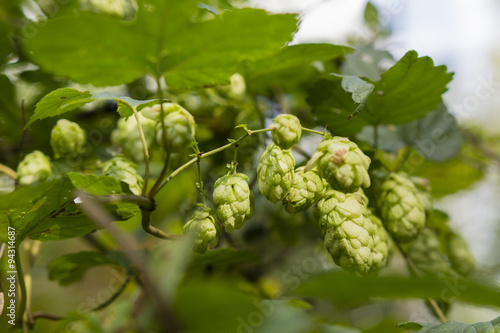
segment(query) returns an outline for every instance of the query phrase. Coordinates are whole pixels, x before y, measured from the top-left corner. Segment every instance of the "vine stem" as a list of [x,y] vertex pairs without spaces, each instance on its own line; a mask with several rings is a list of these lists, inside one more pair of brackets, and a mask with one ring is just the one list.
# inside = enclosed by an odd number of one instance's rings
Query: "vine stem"
[[17,180],[18,177],[17,172],[3,164],[0,163],[0,171],[6,174],[10,177],[16,180]]
[[138,112],[137,113],[136,107],[131,108],[133,109],[134,115],[137,123],[137,127],[139,132],[140,137],[143,148],[145,166],[145,170],[144,183],[142,189],[142,195],[145,195],[146,193],[147,188],[149,179],[149,153],[144,133]]
[[303,127],[302,126],[302,131],[307,132],[318,134],[324,136],[325,134],[325,132],[321,132],[311,129]]
[[407,146],[404,149],[403,155],[397,166],[395,171],[399,171],[401,170],[408,159],[411,153],[411,147]]
[[31,314],[31,303],[32,295],[31,297],[32,283],[32,279],[31,270],[34,265],[35,260],[38,255],[41,246],[41,242],[33,240],[25,243],[25,252],[26,262],[24,274],[26,289],[26,301],[25,322],[30,326],[28,327],[33,328],[34,323]]
[[[417,268],[414,264],[412,260],[408,256],[397,241],[393,240],[396,245],[399,251],[405,260],[410,271],[413,274],[419,278],[421,278],[421,274],[419,273]],[[437,303],[435,299],[431,297],[427,297],[427,299],[438,317],[442,323],[446,323],[447,321],[446,317]]]
[[15,256],[16,267],[18,279],[18,283],[20,288],[21,298],[19,305],[19,311],[20,315],[18,321],[20,322],[20,326],[23,327],[23,331],[29,330],[29,325],[23,325],[28,324],[28,320],[25,316],[26,312],[27,300],[27,292],[22,265],[20,257],[20,250],[19,243],[16,243],[15,249],[15,253],[14,258]]
[[150,191],[149,196],[152,197],[164,186],[173,178],[185,169],[191,165],[195,163],[200,159],[213,155],[235,145],[236,145],[248,136],[258,133],[266,132],[272,129],[260,129],[258,130],[247,130],[247,133],[246,133],[237,139],[225,145],[205,153],[200,152],[198,156],[194,157],[183,165],[178,168],[171,173],[158,187],[155,192]]
[[145,259],[142,252],[136,250],[141,248],[134,238],[124,233],[111,222],[115,219],[105,210],[90,196],[86,193],[78,190],[75,194],[82,199],[81,207],[83,212],[99,226],[107,230],[115,241],[117,245],[124,253],[138,272],[138,275],[141,279],[144,290],[158,305],[158,313],[161,313],[165,326],[169,328],[171,333],[175,333],[180,332],[177,321],[170,303],[160,291],[156,282],[151,275]]

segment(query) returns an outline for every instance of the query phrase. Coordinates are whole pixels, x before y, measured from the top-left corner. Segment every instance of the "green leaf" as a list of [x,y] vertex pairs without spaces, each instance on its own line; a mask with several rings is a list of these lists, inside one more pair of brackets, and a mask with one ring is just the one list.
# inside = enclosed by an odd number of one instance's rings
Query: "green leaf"
[[313,114],[317,116],[319,123],[326,124],[329,130],[336,135],[340,135],[347,136],[359,132],[368,122],[365,112],[362,112],[356,117],[349,119],[350,115],[354,112],[358,106],[354,101],[350,94],[346,92],[342,86],[341,77],[334,75],[328,75],[317,80],[308,90],[307,102],[311,105]]
[[[451,194],[468,187],[483,177],[483,172],[459,159],[452,159],[442,163],[438,163],[427,161],[423,161],[421,157],[419,158],[412,154],[409,158],[404,170],[413,172],[415,176],[420,176],[429,179],[431,185],[432,197],[439,198]],[[414,164],[410,161],[416,161]]]
[[44,182],[34,186],[20,186],[15,189],[15,191],[5,194],[0,194],[0,211],[5,211],[17,208],[31,201],[36,199],[46,192],[48,188],[52,187],[55,182]]
[[258,303],[256,299],[248,294],[240,291],[236,288],[233,283],[216,280],[209,280],[205,279],[201,281],[191,281],[181,286],[178,291],[174,306],[178,318],[186,332],[196,333],[201,332],[236,332],[238,327],[251,327],[247,320],[249,315],[256,312],[263,316],[259,310]]
[[385,63],[394,63],[394,59],[390,53],[384,50],[378,50],[368,46],[357,49],[354,53],[346,54],[345,61],[341,67],[341,74],[354,76],[365,77],[373,81],[377,81],[380,80],[381,75],[384,70],[382,66]]
[[260,262],[260,258],[253,252],[249,250],[238,250],[226,248],[222,249],[215,249],[206,253],[205,255],[202,255],[195,253],[192,261],[189,268],[191,270],[195,270],[204,269],[209,266],[219,269],[224,269],[230,266],[238,265],[242,265],[250,263],[255,263]]
[[421,330],[425,326],[419,323],[413,322],[407,322],[405,323],[401,323],[397,325],[397,327],[406,329],[411,330]]
[[347,306],[364,302],[372,298],[425,298],[429,297],[442,298],[446,297],[459,301],[482,305],[500,306],[500,287],[488,285],[483,282],[477,282],[457,277],[443,278],[428,277],[421,279],[398,276],[368,277],[361,278],[345,272],[334,272],[320,275],[307,281],[298,288],[297,292],[299,296],[325,298],[337,304]]
[[367,101],[366,107],[369,111],[369,122],[374,125],[381,124],[399,124],[406,123],[424,116],[430,111],[435,110],[442,100],[441,96],[447,89],[447,85],[452,79],[454,73],[448,73],[445,66],[435,66],[431,58],[427,57],[418,57],[417,51],[409,51],[397,63],[381,76],[381,78],[375,85],[374,92]]
[[64,286],[80,281],[86,271],[90,268],[101,265],[112,265],[121,266],[118,262],[106,254],[98,252],[81,251],[77,253],[72,253],[61,256],[54,259],[48,264],[48,269],[49,279],[53,281],[58,281],[59,285]]
[[36,105],[34,113],[26,125],[25,128],[29,127],[34,121],[49,117],[53,117],[73,110],[95,100],[115,100],[118,104],[118,112],[123,117],[127,117],[133,115],[133,108],[135,107],[139,112],[142,108],[153,105],[159,102],[159,99],[145,100],[136,100],[126,96],[118,96],[108,92],[94,93],[87,91],[82,92],[71,88],[61,88],[51,92],[42,98]]
[[404,140],[406,144],[413,147],[425,158],[431,161],[440,163],[455,157],[462,147],[464,139],[459,127],[454,116],[450,114],[444,104],[440,104],[437,110],[428,113],[424,118],[399,127],[399,131],[400,137]]
[[[243,71],[245,75],[245,79],[249,82],[253,89],[264,90],[264,89],[286,83],[285,80],[289,80],[289,75],[297,74],[305,67],[309,66],[315,61],[323,61],[330,60],[349,53],[354,50],[346,46],[327,44],[299,44],[284,47],[270,56],[254,62],[246,62]],[[294,79],[296,81],[302,78],[295,76]]]
[[82,92],[71,88],[62,88],[51,92],[40,100],[36,105],[35,111],[25,127],[26,130],[33,122],[37,120],[56,116],[71,111],[88,103],[94,100],[91,93],[87,91]]
[[64,76],[81,83],[90,83],[97,86],[116,85],[130,82],[145,74],[158,75],[163,73],[168,86],[181,88],[226,83],[230,75],[234,73],[236,65],[241,60],[254,60],[271,54],[291,40],[297,21],[293,14],[271,15],[262,10],[252,9],[237,9],[217,15],[212,19],[199,22],[190,19],[196,9],[197,1],[173,1],[150,0],[139,2],[137,20],[126,22],[103,15],[83,13],[77,15],[57,17],[28,27],[38,32],[34,37],[25,41],[24,47],[36,64],[57,75]]
[[371,30],[376,32],[378,29],[378,12],[374,5],[369,1],[366,6],[364,12],[364,20],[365,22]]
[[31,24],[25,29],[32,29],[38,32],[35,36],[25,41],[24,47],[36,64],[40,64],[44,69],[58,76],[64,76],[81,83],[90,83],[97,86],[116,85],[132,81],[154,68],[148,60],[156,52],[156,40],[136,27],[130,22],[126,22],[103,15],[88,13],[57,17],[47,21]]
[[271,15],[262,10],[246,8],[244,9],[228,11],[215,17],[215,19],[196,24],[189,29],[185,29],[172,38],[165,42],[169,52],[162,62],[161,68],[165,73],[165,79],[168,85],[180,88],[188,88],[196,86],[229,83],[229,76],[234,73],[237,63],[244,60],[255,60],[272,54],[291,40],[292,34],[296,29],[297,22],[295,16],[290,14]]
[[[26,238],[46,241],[47,240],[56,240],[80,236],[90,232],[96,229],[95,224],[84,215],[74,201],[75,198],[74,193],[76,189],[85,191],[92,195],[100,195],[119,194],[123,192],[118,181],[111,177],[107,176],[98,177],[94,175],[84,175],[77,173],[68,173],[39,198],[31,202],[20,207],[9,213],[12,225],[16,229],[18,243]],[[122,203],[111,207],[122,207]]]
[[341,83],[342,88],[347,92],[352,94],[352,98],[354,102],[359,104],[352,114],[347,118],[349,119],[357,115],[365,106],[368,99],[374,88],[374,85],[363,80],[355,76],[343,76]]
[[500,327],[500,317],[497,318],[489,322],[481,322],[471,325],[465,323],[454,321],[449,321],[445,323],[437,325],[433,324],[421,324],[412,322],[399,324],[397,326],[400,328],[409,329],[414,331],[418,331],[424,333],[475,333],[495,333]]

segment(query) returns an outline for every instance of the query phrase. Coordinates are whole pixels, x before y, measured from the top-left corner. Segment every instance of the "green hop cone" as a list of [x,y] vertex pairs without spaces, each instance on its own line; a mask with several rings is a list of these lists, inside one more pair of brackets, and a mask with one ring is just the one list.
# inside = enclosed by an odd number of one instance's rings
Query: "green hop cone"
[[281,114],[274,119],[273,123],[270,127],[272,135],[273,141],[276,145],[283,149],[289,149],[293,146],[298,143],[301,137],[302,133],[302,128],[299,119],[295,116],[288,114]]
[[290,150],[283,150],[275,144],[270,144],[263,153],[257,166],[257,179],[260,191],[265,197],[273,203],[276,203],[284,199],[288,193],[292,185],[294,172],[295,162],[294,158]]
[[83,153],[87,137],[85,132],[77,123],[69,121],[65,119],[59,119],[51,132],[50,144],[54,152],[54,156],[56,159],[69,154],[79,154]]
[[374,243],[373,256],[372,269],[375,270],[380,269],[386,266],[388,258],[389,252],[389,242],[388,244],[389,237],[386,231],[383,226],[382,221],[375,215],[370,211],[368,216],[370,220],[373,224],[375,228],[375,232],[373,237]]
[[[165,112],[164,122],[165,128],[165,137],[166,149],[170,152],[178,152],[188,147],[195,139],[195,124],[194,117],[186,110],[179,105],[178,104],[168,103],[167,112]],[[159,145],[165,148],[164,143],[161,121],[157,125],[157,135],[156,139]]]
[[289,192],[282,201],[286,211],[291,214],[307,210],[310,206],[319,200],[325,189],[323,179],[318,175],[316,170],[312,170],[304,173],[304,167],[296,168],[293,178],[293,182]]
[[441,245],[438,237],[432,229],[427,228],[423,228],[416,239],[411,243],[408,252],[408,256],[418,270],[428,275],[447,276],[453,275],[454,273],[449,266],[441,249]]
[[346,194],[329,188],[317,205],[319,216],[319,226],[327,249],[330,253],[335,263],[345,270],[353,272],[359,275],[363,275],[369,272],[372,268],[373,263],[375,226],[369,218],[367,209],[359,199],[359,198],[352,194]]
[[24,158],[19,164],[17,168],[18,181],[22,185],[28,185],[36,183],[41,182],[48,179],[52,174],[51,162],[49,157],[45,155],[40,151],[36,150],[31,153],[27,154]]
[[143,180],[141,176],[137,174],[137,166],[133,163],[129,161],[122,157],[113,157],[112,159],[102,164],[101,167],[102,172],[104,175],[108,175],[114,178],[127,184],[131,192],[137,195],[140,195],[142,190]]
[[424,226],[426,219],[424,208],[419,196],[419,191],[411,180],[405,175],[401,173],[390,173],[381,185],[377,203],[378,209],[384,225],[391,235],[398,241],[403,243],[408,242],[416,238],[419,232]]
[[447,239],[447,248],[446,250],[448,258],[452,268],[458,273],[463,276],[467,276],[474,270],[475,264],[475,260],[471,253],[469,252],[467,244],[463,238],[458,234],[453,232],[449,232]]
[[432,212],[433,208],[433,201],[431,193],[430,181],[428,179],[419,177],[410,177],[411,180],[419,191],[417,195],[418,195],[423,205],[427,216]]
[[220,178],[215,182],[213,194],[213,201],[216,208],[217,215],[224,227],[226,232],[230,232],[241,227],[245,221],[251,218],[253,214],[253,203],[254,199],[247,182],[248,178],[245,174],[239,173],[232,175],[228,174]]
[[[154,106],[148,107],[143,108],[140,113],[145,117],[156,122],[160,122],[161,116],[161,105],[159,104],[155,104]],[[164,116],[171,112],[180,111],[178,110],[183,110],[185,109],[178,104],[165,102],[163,105]]]
[[305,170],[308,171],[317,166],[320,176],[326,179],[333,189],[344,192],[355,192],[361,187],[369,187],[371,183],[368,171],[371,162],[370,158],[363,153],[355,143],[344,137],[335,137],[324,139],[318,146],[310,161],[307,164]]
[[217,228],[214,220],[212,216],[206,211],[199,211],[194,213],[188,222],[184,225],[183,230],[183,234],[189,235],[193,238],[193,242],[192,247],[193,251],[203,254],[206,252],[209,247],[212,248],[216,246],[218,241],[218,237]]
[[[144,162],[144,155],[142,143],[139,131],[137,125],[136,117],[132,116],[126,119],[120,118],[117,123],[117,127],[111,134],[111,142],[120,145],[123,149],[124,154],[136,162]],[[156,130],[156,122],[145,117],[139,112],[139,117],[147,146],[150,147],[155,140]]]

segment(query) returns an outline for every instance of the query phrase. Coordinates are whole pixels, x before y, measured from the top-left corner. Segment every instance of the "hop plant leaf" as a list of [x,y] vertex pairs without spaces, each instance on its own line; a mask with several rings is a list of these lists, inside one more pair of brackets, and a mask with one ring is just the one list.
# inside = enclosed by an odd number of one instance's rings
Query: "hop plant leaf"
[[289,114],[281,114],[274,119],[273,123],[270,127],[272,135],[273,141],[276,145],[283,149],[289,149],[293,146],[298,143],[301,137],[302,133],[302,129],[300,121],[296,116]]
[[307,164],[305,170],[308,171],[317,166],[320,175],[325,178],[331,187],[336,190],[344,192],[355,192],[361,187],[369,187],[371,183],[368,171],[371,162],[370,158],[363,153],[355,143],[344,137],[334,137],[323,140],[318,146],[315,153]]
[[215,222],[213,218],[208,211],[199,211],[194,213],[188,222],[184,225],[183,230],[183,234],[191,236],[193,241],[192,247],[193,251],[203,254],[206,252],[209,247],[213,248],[217,245],[218,239],[218,235],[217,228]]
[[31,153],[27,154],[24,158],[19,164],[17,170],[18,180],[21,185],[29,185],[41,182],[48,179],[52,174],[52,170],[50,158],[42,153],[41,151],[36,150]]
[[108,175],[114,178],[127,184],[131,192],[137,195],[141,194],[143,184],[143,180],[141,176],[137,173],[137,166],[133,163],[129,161],[122,157],[115,157],[110,160],[102,164],[101,167],[102,172],[104,175]]
[[419,196],[420,192],[409,178],[404,174],[390,173],[381,185],[377,203],[378,208],[384,225],[389,232],[397,241],[405,243],[415,239],[425,223],[426,219],[424,205]]
[[365,275],[373,269],[374,241],[375,227],[368,215],[368,211],[359,198],[352,194],[347,194],[331,189],[329,189],[318,203],[319,225],[327,249],[330,253],[335,263],[345,270],[353,272],[359,275]]
[[284,199],[292,186],[294,173],[295,160],[290,150],[283,150],[275,144],[270,144],[263,153],[257,166],[257,179],[260,191],[265,197],[273,203],[276,203]]
[[447,248],[446,250],[448,258],[452,268],[458,273],[463,276],[467,276],[474,270],[475,264],[475,259],[469,251],[466,241],[458,234],[453,232],[449,232],[447,239]]
[[323,179],[318,174],[316,169],[306,172],[304,171],[304,167],[296,168],[293,178],[293,182],[289,192],[282,201],[286,211],[291,214],[307,210],[313,204],[319,200],[325,189],[325,185]]
[[50,143],[54,153],[54,157],[57,159],[68,154],[79,154],[83,153],[87,137],[85,131],[76,123],[61,118],[53,128],[51,134]]
[[[143,148],[136,120],[133,116],[126,119],[120,118],[117,122],[117,127],[111,134],[111,142],[120,145],[123,149],[124,154],[136,162],[144,162],[144,157]],[[145,138],[148,147],[150,147],[155,140],[156,130],[155,129],[157,122],[143,116],[140,112],[139,117]]]
[[227,232],[230,232],[241,227],[245,221],[251,218],[253,214],[253,203],[254,199],[247,182],[249,178],[244,174],[238,173],[233,175],[229,174],[220,178],[215,182],[213,194],[213,201],[216,208],[217,215]]

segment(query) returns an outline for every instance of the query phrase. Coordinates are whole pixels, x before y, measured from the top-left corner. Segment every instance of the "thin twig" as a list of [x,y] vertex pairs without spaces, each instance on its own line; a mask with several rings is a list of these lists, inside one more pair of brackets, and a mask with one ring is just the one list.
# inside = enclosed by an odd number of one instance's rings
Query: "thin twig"
[[9,176],[10,177],[16,180],[18,179],[18,177],[17,172],[3,164],[0,163],[0,172],[2,172]]
[[142,126],[139,115],[135,107],[132,107],[137,124],[137,126],[139,133],[143,149],[145,167],[145,171],[144,182],[142,190],[142,195],[145,195],[146,193],[147,188],[149,179],[149,153],[147,144]]
[[152,235],[158,238],[170,240],[174,240],[178,239],[183,236],[175,234],[168,234],[150,224],[151,213],[153,212],[149,211],[142,210],[141,212],[142,218],[141,223],[143,230]]
[[[412,274],[419,278],[423,278],[422,277],[420,273],[409,256],[406,254],[398,242],[394,240],[394,242],[396,245],[400,253],[401,253],[407,264],[407,266]],[[446,317],[437,303],[434,298],[430,297],[426,297],[441,322],[445,323],[447,321]]]
[[136,240],[123,232],[118,228],[112,224],[113,220],[112,216],[107,212],[90,196],[86,193],[81,191],[77,191],[76,195],[82,199],[81,208],[83,212],[99,226],[106,229],[114,239],[119,247],[124,253],[139,273],[140,278],[143,283],[143,287],[145,291],[158,305],[158,313],[162,314],[161,318],[164,320],[164,324],[174,333],[179,332],[178,325],[171,306],[163,296],[150,274],[144,257],[141,252],[137,251],[140,247]]
[[57,315],[39,311],[40,312],[33,312],[31,316],[33,321],[35,321],[38,319],[45,319],[53,321],[58,321],[64,319],[64,317],[62,316]]

